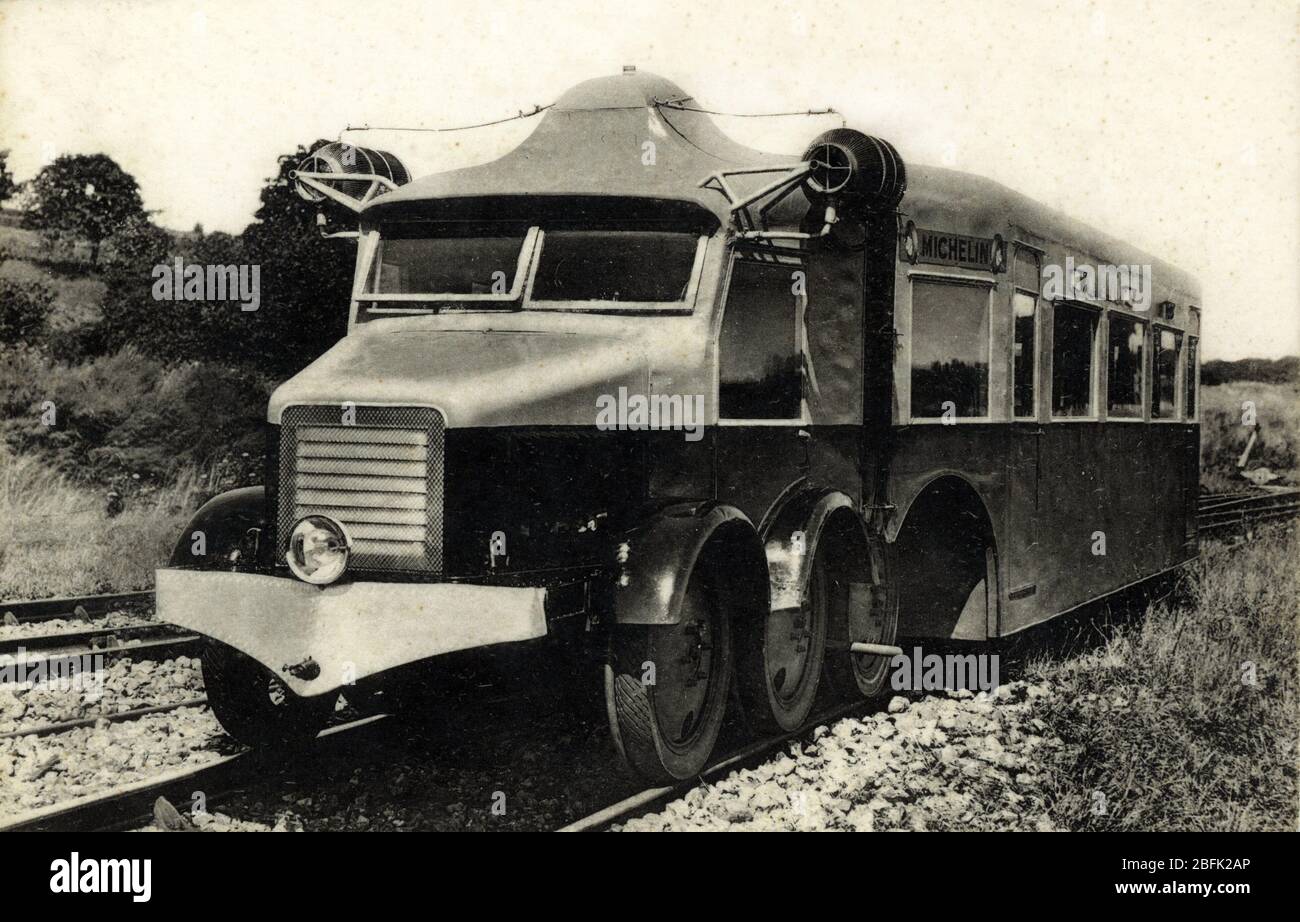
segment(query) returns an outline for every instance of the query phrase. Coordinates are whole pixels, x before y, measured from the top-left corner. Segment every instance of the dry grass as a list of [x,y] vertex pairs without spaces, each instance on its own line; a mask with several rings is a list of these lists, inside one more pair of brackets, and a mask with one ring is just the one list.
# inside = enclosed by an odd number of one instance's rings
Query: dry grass
[[1055,819],[1065,827],[1080,830],[1221,830],[1296,829],[1297,820],[1297,739],[1300,734],[1300,702],[1297,698],[1297,617],[1300,612],[1300,525],[1275,527],[1243,548],[1230,552],[1212,543],[1172,596],[1149,607],[1130,623],[1110,626],[1101,645],[1084,654],[1046,654],[1030,667],[1031,676],[1057,689],[1038,714],[1068,745],[1052,768]]
[[1235,382],[1226,384],[1202,387],[1202,487],[1215,491],[1241,490],[1251,485],[1238,474],[1236,462],[1249,437],[1250,429],[1242,424],[1243,404],[1253,402],[1259,428],[1257,442],[1252,452],[1247,468],[1267,467],[1283,478],[1276,483],[1296,483],[1296,471],[1300,466],[1300,385],[1251,382]]
[[197,477],[186,474],[171,486],[128,499],[124,512],[111,519],[106,513],[106,493],[79,485],[30,457],[14,457],[0,447],[0,599],[25,599],[152,588],[154,568],[165,562],[195,503]]

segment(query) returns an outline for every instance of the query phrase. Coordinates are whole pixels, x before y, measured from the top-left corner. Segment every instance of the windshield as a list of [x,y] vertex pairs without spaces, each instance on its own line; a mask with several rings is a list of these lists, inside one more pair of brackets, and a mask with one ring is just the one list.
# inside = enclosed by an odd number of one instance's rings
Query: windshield
[[445,233],[433,237],[428,228],[417,226],[390,230],[379,239],[365,289],[369,294],[428,294],[508,296],[514,288],[522,253],[528,234],[528,228],[488,234]]
[[382,316],[457,310],[637,311],[689,308],[702,258],[704,238],[694,231],[580,229],[515,226],[450,226],[413,223],[385,227],[371,237],[372,253],[369,258],[359,298],[358,323]]
[[639,303],[660,304],[684,301],[691,281],[699,238],[691,233],[628,231],[552,231],[545,233],[530,296],[533,302],[599,301],[627,305]]

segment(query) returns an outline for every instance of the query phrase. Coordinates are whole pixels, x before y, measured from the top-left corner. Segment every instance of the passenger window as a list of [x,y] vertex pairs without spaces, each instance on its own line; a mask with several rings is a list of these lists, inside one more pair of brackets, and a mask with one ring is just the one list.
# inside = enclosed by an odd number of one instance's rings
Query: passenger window
[[1038,255],[1033,252],[1022,248],[1017,250],[1013,270],[1015,286],[1012,303],[1014,319],[1012,366],[1014,417],[1020,419],[1036,417],[1035,394],[1036,350],[1036,310],[1040,271]]
[[1145,325],[1135,319],[1119,314],[1112,313],[1109,318],[1108,413],[1110,418],[1142,420],[1145,338]]
[[912,287],[911,340],[911,415],[915,418],[942,418],[948,411],[958,417],[981,418],[988,416],[989,352],[989,291],[988,287],[916,280]]
[[1034,396],[1034,373],[1036,305],[1037,297],[1018,290],[1013,297],[1014,326],[1013,364],[1014,414],[1016,418],[1032,418],[1036,416]]
[[1055,417],[1074,418],[1095,416],[1093,377],[1098,316],[1095,311],[1059,302],[1054,309],[1052,356],[1052,412]]
[[740,254],[733,263],[721,333],[720,350],[720,416],[731,419],[802,419],[802,356],[795,274],[801,266],[790,262],[760,262],[754,257]]
[[1198,341],[1196,337],[1189,336],[1187,344],[1187,364],[1185,372],[1185,414],[1187,419],[1194,421],[1197,417],[1197,390],[1199,378],[1198,359]]
[[1158,330],[1155,338],[1154,361],[1154,386],[1152,392],[1152,419],[1172,419],[1175,415],[1177,366],[1181,344],[1181,334],[1171,330]]

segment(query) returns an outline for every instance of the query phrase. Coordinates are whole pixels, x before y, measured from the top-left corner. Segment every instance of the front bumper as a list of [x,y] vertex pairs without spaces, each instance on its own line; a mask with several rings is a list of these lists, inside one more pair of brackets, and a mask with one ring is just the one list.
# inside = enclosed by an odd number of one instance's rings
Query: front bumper
[[[315,696],[401,665],[460,650],[546,636],[545,589],[452,584],[354,582],[317,588],[293,579],[243,573],[164,568],[156,571],[156,605],[158,618],[221,641],[261,662],[298,695]],[[312,659],[320,671],[314,676],[293,675],[285,668]]]

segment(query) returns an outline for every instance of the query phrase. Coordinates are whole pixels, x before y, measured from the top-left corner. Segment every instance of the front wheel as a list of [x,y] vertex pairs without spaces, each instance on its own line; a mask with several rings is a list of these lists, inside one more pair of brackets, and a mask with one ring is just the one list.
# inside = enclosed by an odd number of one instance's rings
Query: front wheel
[[687,584],[679,623],[670,625],[616,625],[612,630],[610,660],[605,669],[606,708],[613,736],[622,758],[634,772],[651,781],[681,780],[697,774],[705,767],[715,745],[726,711],[732,656],[730,624],[707,570],[696,570]]
[[200,654],[203,678],[209,705],[217,719],[228,734],[241,743],[255,748],[298,744],[314,738],[326,725],[335,708],[337,692],[308,698],[296,695],[274,674],[255,660],[225,644],[209,640]]

